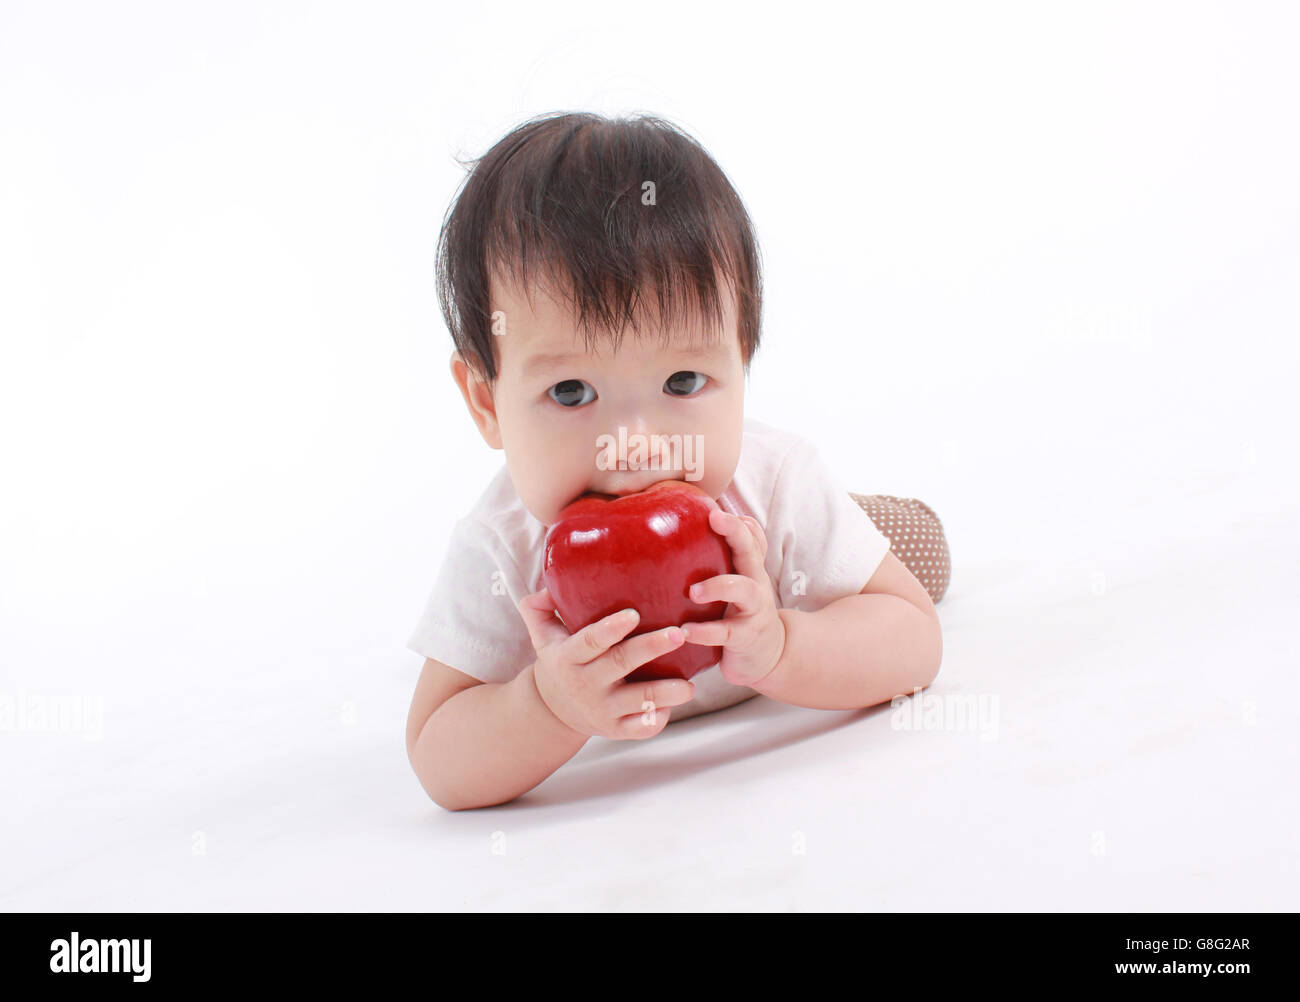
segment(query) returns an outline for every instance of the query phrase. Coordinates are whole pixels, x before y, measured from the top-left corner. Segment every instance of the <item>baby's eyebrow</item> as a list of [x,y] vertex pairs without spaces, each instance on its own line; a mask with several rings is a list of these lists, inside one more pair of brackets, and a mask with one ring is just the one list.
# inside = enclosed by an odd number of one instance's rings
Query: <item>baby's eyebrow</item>
[[524,364],[523,369],[524,376],[528,378],[569,364],[582,356],[571,352],[562,352],[558,353],[541,353],[530,356]]
[[[544,352],[532,355],[524,362],[523,369],[524,377],[528,378],[563,367],[587,356],[583,354],[570,352]],[[682,348],[674,351],[674,356],[686,359],[722,359],[729,356],[729,349],[722,345],[709,345],[701,347]]]

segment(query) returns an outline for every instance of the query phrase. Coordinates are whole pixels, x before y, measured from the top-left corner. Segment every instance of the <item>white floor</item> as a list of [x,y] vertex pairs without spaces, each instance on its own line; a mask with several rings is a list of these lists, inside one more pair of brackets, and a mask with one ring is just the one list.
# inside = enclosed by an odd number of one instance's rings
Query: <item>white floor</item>
[[[0,905],[4,910],[656,910],[660,909],[849,910],[1293,910],[1300,901],[1297,794],[1300,765],[1294,620],[1297,501],[1249,461],[1236,473],[1185,479],[1144,495],[1110,496],[1072,535],[1058,530],[1071,513],[1044,500],[1042,520],[1013,523],[992,503],[943,509],[955,561],[951,590],[940,606],[945,629],[944,668],[906,721],[887,706],[855,713],[811,710],[758,699],[678,724],[649,742],[592,741],[567,765],[523,799],[497,808],[449,814],[425,799],[405,759],[402,727],[418,663],[414,655],[390,650],[366,667],[365,697],[333,699],[360,665],[303,662],[301,670],[196,678],[111,688],[101,722],[39,727],[32,702],[2,731]],[[178,665],[202,637],[176,638]]]

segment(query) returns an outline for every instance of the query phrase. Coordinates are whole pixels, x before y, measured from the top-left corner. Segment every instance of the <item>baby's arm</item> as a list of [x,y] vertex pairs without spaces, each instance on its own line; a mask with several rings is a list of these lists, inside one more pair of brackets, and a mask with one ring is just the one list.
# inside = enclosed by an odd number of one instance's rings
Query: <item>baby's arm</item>
[[503,804],[536,787],[575,755],[589,738],[560,721],[542,700],[534,680],[534,662],[507,683],[484,683],[431,658],[426,660],[409,711],[406,738],[408,757],[424,789],[437,804],[450,811]]
[[786,640],[776,669],[753,688],[771,698],[809,708],[842,709],[870,707],[930,685],[938,674],[943,652],[942,630],[937,611],[925,588],[892,552],[886,552],[881,564],[859,594],[844,596],[813,612],[782,608],[778,614],[786,625]]

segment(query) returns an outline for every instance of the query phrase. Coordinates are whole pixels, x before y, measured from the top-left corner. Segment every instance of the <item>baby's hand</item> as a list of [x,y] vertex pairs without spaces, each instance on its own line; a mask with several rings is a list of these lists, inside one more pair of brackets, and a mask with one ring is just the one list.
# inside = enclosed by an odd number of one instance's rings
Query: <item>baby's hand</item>
[[733,553],[733,565],[738,573],[715,576],[692,586],[689,595],[696,603],[729,602],[722,620],[686,623],[684,628],[689,643],[724,647],[719,669],[729,683],[761,689],[759,683],[773,672],[783,653],[786,637],[785,624],[778,614],[776,596],[764,567],[767,545],[765,534],[756,520],[750,517],[738,517],[716,507],[710,514],[710,527],[727,539]]
[[695,694],[691,681],[675,679],[630,683],[623,678],[635,669],[685,642],[680,627],[669,627],[623,640],[640,620],[634,610],[612,614],[571,635],[556,616],[556,608],[547,588],[522,598],[518,605],[537,655],[533,674],[541,697],[557,718],[579,733],[613,739],[642,739],[659,734],[669,721],[669,707],[689,701]]

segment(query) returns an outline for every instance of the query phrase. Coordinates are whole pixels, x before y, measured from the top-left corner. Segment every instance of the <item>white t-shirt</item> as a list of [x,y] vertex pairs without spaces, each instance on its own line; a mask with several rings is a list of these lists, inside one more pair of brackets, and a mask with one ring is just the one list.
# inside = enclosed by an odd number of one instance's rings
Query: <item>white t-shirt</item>
[[[860,592],[885,557],[891,543],[851,497],[837,475],[823,463],[815,446],[802,436],[745,417],[742,447],[733,481],[717,500],[720,507],[733,514],[753,516],[764,529],[769,545],[764,566],[778,594],[778,607],[814,611],[841,597]],[[516,604],[526,595],[540,591],[545,527],[523,506],[504,464],[470,511],[455,523],[441,569],[407,646],[413,652],[444,663],[486,683],[506,683],[535,660],[536,653]],[[673,708],[669,723],[736,703],[755,694],[753,689],[728,683],[716,664],[693,677],[696,692],[692,701]]]

